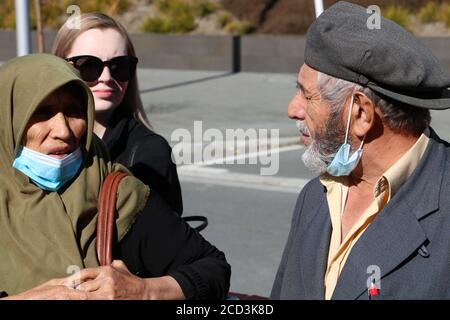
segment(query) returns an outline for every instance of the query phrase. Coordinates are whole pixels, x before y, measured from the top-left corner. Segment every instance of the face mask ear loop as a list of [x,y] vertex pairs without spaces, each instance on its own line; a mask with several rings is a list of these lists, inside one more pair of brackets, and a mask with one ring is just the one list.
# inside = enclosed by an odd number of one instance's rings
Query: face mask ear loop
[[359,148],[357,149],[360,150],[361,150],[363,146],[365,139],[366,135],[365,134],[362,140]]
[[349,130],[350,123],[351,117],[352,108],[354,99],[354,95],[352,93],[352,96],[349,110],[349,114],[348,119],[346,132],[344,144],[348,143],[347,142]]

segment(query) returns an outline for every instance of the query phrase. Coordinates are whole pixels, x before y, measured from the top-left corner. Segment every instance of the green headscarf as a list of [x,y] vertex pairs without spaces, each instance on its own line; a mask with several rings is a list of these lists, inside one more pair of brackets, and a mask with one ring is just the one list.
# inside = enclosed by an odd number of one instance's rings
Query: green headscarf
[[[77,71],[65,61],[52,55],[44,54],[35,54],[13,59],[0,67],[0,289],[11,295],[25,291],[50,279],[68,276],[74,265],[81,268],[98,266],[95,248],[95,239],[98,195],[104,176],[113,171],[127,171],[124,167],[111,163],[107,150],[99,138],[93,134],[94,112],[94,103],[90,90],[77,75]],[[87,132],[80,145],[84,155],[84,163],[78,175],[58,192],[46,192],[30,182],[28,177],[11,167],[28,121],[41,102],[51,93],[69,82],[74,82],[85,90],[87,97]],[[124,236],[134,221],[138,213],[142,211],[149,194],[149,189],[135,177],[127,177],[121,182],[118,193],[117,208],[119,215],[116,221],[119,241]]]

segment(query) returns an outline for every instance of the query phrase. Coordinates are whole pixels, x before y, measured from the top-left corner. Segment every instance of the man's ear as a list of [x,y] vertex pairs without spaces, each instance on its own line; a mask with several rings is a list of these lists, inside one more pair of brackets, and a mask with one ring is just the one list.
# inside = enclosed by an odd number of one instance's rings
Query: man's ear
[[372,100],[363,93],[361,92],[355,92],[354,97],[352,113],[353,120],[352,121],[353,133],[357,136],[362,138],[367,135],[367,134],[374,125],[375,119],[375,106]]

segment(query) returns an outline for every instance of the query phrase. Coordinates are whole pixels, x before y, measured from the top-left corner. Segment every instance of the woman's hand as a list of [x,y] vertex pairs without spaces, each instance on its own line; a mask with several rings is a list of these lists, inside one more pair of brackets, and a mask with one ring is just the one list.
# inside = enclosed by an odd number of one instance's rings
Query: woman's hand
[[114,260],[111,266],[84,269],[77,273],[65,278],[57,279],[53,279],[44,283],[39,286],[17,295],[4,298],[6,300],[82,300],[116,300],[120,299],[141,300],[181,300],[185,298],[181,288],[176,280],[170,276],[166,276],[155,278],[142,279],[132,274],[121,260]]
[[71,277],[67,277],[69,278],[53,279],[42,284],[34,288],[17,295],[7,297],[2,299],[7,300],[85,300],[89,297],[87,293],[79,290],[74,289],[71,283]]
[[76,289],[86,292],[88,299],[98,300],[105,299],[115,300],[120,299],[131,299],[135,300],[139,299],[154,300],[185,299],[183,292],[175,279],[169,276],[154,278],[142,279],[132,274],[121,260],[114,260],[111,266],[83,269],[79,273],[69,277],[68,281],[79,281],[80,285]]

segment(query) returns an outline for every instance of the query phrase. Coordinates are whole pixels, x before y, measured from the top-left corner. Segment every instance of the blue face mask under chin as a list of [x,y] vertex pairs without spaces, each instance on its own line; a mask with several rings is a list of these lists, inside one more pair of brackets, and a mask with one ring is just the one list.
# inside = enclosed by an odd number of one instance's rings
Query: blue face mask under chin
[[75,176],[82,165],[83,159],[81,150],[78,148],[72,153],[62,159],[58,159],[32,150],[28,148],[21,146],[14,161],[12,166],[26,175],[38,186],[42,189],[49,191],[56,191]]
[[345,138],[345,140],[335,155],[331,163],[328,165],[327,170],[328,173],[333,176],[348,176],[355,168],[359,162],[363,152],[362,148],[364,141],[364,137],[359,148],[350,156],[351,146],[348,142],[347,143],[350,124],[351,114],[353,103],[354,98],[352,95],[350,106]]

